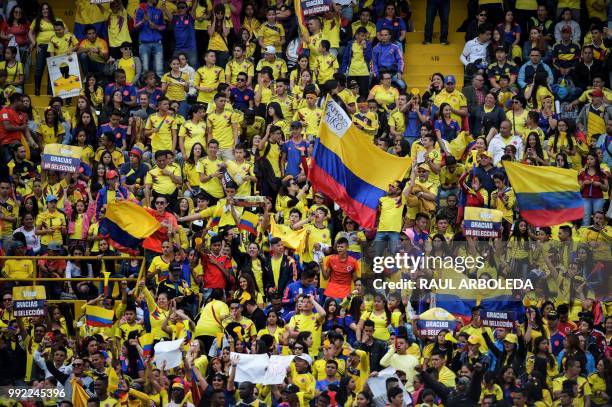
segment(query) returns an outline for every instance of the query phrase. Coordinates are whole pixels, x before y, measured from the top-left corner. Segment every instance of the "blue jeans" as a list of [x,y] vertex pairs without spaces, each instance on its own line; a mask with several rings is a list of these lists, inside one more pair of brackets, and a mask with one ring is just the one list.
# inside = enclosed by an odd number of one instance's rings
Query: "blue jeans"
[[594,213],[598,211],[602,211],[604,206],[604,199],[600,198],[599,199],[587,198],[583,198],[584,211],[584,215],[582,225],[583,227],[590,226],[591,222],[591,218]]
[[398,87],[402,90],[404,90],[406,89],[406,85],[402,78],[402,73],[396,73],[392,78],[392,82]]
[[83,70],[84,77],[88,75],[88,73],[101,74],[104,72],[105,64],[90,59],[87,53],[80,53],[79,56],[79,61]]
[[440,18],[440,27],[441,31],[440,36],[440,41],[446,41],[448,38],[449,18],[450,8],[450,0],[427,0],[426,17],[426,21],[424,31],[425,31],[424,40],[428,42],[432,42],[433,28],[436,13]]
[[399,242],[400,232],[380,231],[382,232],[377,232],[373,243],[374,247],[374,256],[383,256],[386,247],[388,252],[387,255],[390,256],[394,255]]
[[139,48],[139,53],[142,64],[143,71],[153,70],[159,78],[163,75],[163,48],[161,42],[144,43],[140,43]]
[[[49,55],[48,54],[48,44],[39,44],[37,47],[36,61],[35,72],[35,93],[39,93],[43,75],[46,70],[46,59]],[[51,82],[49,79],[47,87],[47,93],[51,95]]]

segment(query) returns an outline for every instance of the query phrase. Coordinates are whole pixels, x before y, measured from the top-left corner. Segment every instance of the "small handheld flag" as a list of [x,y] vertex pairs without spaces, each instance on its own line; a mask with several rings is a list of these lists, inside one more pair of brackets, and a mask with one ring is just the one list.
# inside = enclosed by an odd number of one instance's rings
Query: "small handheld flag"
[[87,305],[85,311],[86,318],[86,322],[87,326],[94,327],[110,327],[113,325],[114,311],[101,307],[91,305]]

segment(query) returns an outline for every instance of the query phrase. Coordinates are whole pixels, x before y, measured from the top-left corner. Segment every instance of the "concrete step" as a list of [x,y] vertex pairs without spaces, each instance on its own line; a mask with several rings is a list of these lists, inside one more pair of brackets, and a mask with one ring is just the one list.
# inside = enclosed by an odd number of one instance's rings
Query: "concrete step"
[[[417,31],[413,32],[406,33],[405,44],[421,44],[424,39],[424,32],[421,27],[419,30],[417,26]],[[464,44],[464,39],[465,33],[449,32],[448,39],[451,44]],[[435,44],[439,43],[440,35],[440,31],[434,31],[432,37],[432,43]]]
[[[449,19],[449,32],[454,32],[461,24],[464,20],[467,14],[467,0],[454,0],[450,2],[451,4]],[[423,30],[425,25],[426,17],[426,6],[427,0],[416,0],[411,1],[412,17],[413,24],[416,30]],[[440,20],[437,15],[434,21],[434,31],[440,31]]]

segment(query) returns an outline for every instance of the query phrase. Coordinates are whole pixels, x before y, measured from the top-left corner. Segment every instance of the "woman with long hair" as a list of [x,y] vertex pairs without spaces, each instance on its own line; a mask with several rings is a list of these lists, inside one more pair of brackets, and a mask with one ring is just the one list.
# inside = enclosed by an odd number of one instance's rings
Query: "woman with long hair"
[[[76,136],[79,132],[84,132],[86,136],[86,144],[90,145],[95,151],[98,146],[98,139],[97,132],[98,128],[94,120],[95,115],[90,112],[86,111],[82,111],[76,115],[76,120],[73,132]],[[77,142],[76,137],[72,142]]]
[[38,127],[36,135],[37,137],[37,144],[42,147],[48,144],[61,143],[65,132],[63,126],[60,124],[58,115],[54,109],[50,108],[44,111],[44,122]]
[[254,3],[250,2],[245,3],[242,9],[242,18],[241,27],[248,30],[249,34],[252,36],[256,36],[261,26],[261,22],[257,18],[255,15],[256,12]]
[[524,61],[528,61],[531,49],[535,48],[539,50],[542,56],[542,60],[546,60],[550,59],[551,55],[551,50],[548,44],[547,44],[545,36],[541,32],[538,27],[532,27],[529,32],[529,39],[524,43],[523,48],[522,56]]
[[607,404],[612,397],[612,361],[608,358],[601,356],[597,362],[595,372],[588,376],[588,381],[591,387],[591,407],[601,407]]
[[549,156],[556,156],[556,154],[563,153],[565,154],[570,167],[578,169],[583,165],[579,154],[579,149],[586,147],[584,144],[579,145],[576,136],[575,121],[568,119],[559,119],[556,127],[552,132],[552,136],[548,143],[548,152]]
[[455,139],[461,128],[460,124],[455,120],[451,117],[452,111],[451,106],[447,103],[442,103],[439,110],[440,114],[438,120],[435,121],[434,128],[437,138],[450,142]]
[[172,57],[169,63],[170,71],[164,74],[161,79],[161,89],[164,95],[169,99],[180,103],[178,112],[177,113],[184,117],[187,117],[189,105],[186,101],[188,91],[190,87],[188,74],[181,71],[179,59],[178,57]]
[[121,370],[123,374],[128,376],[134,380],[139,379],[144,379],[145,373],[145,367],[137,347],[138,340],[136,337],[136,332],[128,334],[128,340],[123,343],[121,350],[121,355],[120,359],[121,365]]
[[29,81],[31,55],[30,40],[29,36],[30,24],[21,6],[16,5],[10,10],[8,19],[4,22],[0,23],[0,39],[8,42],[12,38],[14,38],[18,48],[21,62],[22,62],[23,72],[25,78],[25,82]]
[[549,86],[547,81],[548,75],[545,71],[537,71],[534,76],[533,83],[528,85],[527,86],[524,91],[524,97],[528,102],[527,107],[531,110],[541,111],[542,106],[542,102],[545,97],[552,99],[554,105],[554,95]]
[[563,348],[557,356],[557,364],[559,369],[559,373],[562,374],[566,371],[566,361],[570,359],[575,359],[579,361],[582,369],[585,369],[587,364],[587,358],[585,352],[581,349],[580,345],[580,341],[577,335],[572,332],[570,332],[565,335],[563,342]]
[[99,121],[99,125],[109,123],[111,114],[114,111],[119,111],[123,119],[121,124],[126,125],[126,121],[129,116],[129,109],[123,102],[123,96],[121,91],[117,89],[113,91],[109,100],[107,104],[103,106],[100,116]]
[[200,186],[204,177],[201,169],[205,151],[203,145],[198,142],[192,145],[192,146],[188,156],[183,165],[184,193],[186,197],[195,197],[201,190]]
[[17,47],[10,46],[5,49],[4,54],[5,58],[4,61],[0,62],[0,70],[5,70],[7,75],[6,84],[10,85],[16,88],[18,92],[23,93],[23,86],[25,81],[24,70],[24,64],[16,59],[17,55]]
[[290,131],[290,124],[289,120],[285,119],[281,106],[278,102],[271,102],[267,104],[266,111],[266,124],[267,126],[271,125],[280,127],[283,133],[283,139],[285,140],[289,137]]
[[104,95],[104,91],[103,87],[99,84],[96,77],[93,73],[89,73],[86,77],[85,84],[81,91],[81,95],[86,97],[89,101],[91,106],[98,110],[99,110],[103,107]]
[[290,84],[289,82],[290,89],[294,90],[296,86],[303,86],[301,74],[305,70],[311,71],[311,69],[309,61],[309,57],[307,55],[303,55],[298,58],[298,62],[296,67],[292,70],[289,76]]
[[529,233],[529,224],[523,219],[520,218],[514,223],[509,240],[506,260],[510,265],[516,276],[525,277],[528,271],[531,241],[531,237]]
[[543,166],[547,166],[549,162],[548,154],[543,150],[540,140],[540,138],[537,132],[530,132],[527,136],[525,150],[523,157],[523,159],[530,159],[536,162],[537,165]]
[[234,293],[234,298],[240,300],[240,303],[243,304],[247,301],[251,300],[255,301],[260,308],[263,308],[264,304],[263,297],[262,293],[258,291],[254,278],[250,273],[242,273],[238,278],[238,289]]
[[579,174],[578,179],[581,189],[584,207],[584,214],[582,226],[587,228],[591,223],[591,216],[596,212],[603,210],[604,202],[604,192],[608,192],[608,177],[601,169],[599,159],[595,151],[591,151],[587,154],[586,161],[586,165]]
[[[40,5],[35,19],[29,32],[30,48],[32,52],[36,52],[35,85],[35,95],[40,97],[40,88],[43,75],[46,70],[46,60],[48,56],[48,48],[50,39],[54,36],[55,32],[53,23],[58,20],[54,15],[52,8],[49,3],[43,1]],[[51,94],[51,82],[49,79],[47,86],[47,94]]]
[[423,94],[422,99],[422,105],[427,107],[431,101],[432,103],[434,99],[444,88],[444,74],[437,72],[432,74],[429,85]]
[[216,52],[216,64],[222,68],[225,68],[230,56],[228,42],[228,38],[230,31],[233,27],[232,20],[225,16],[225,6],[222,4],[217,4],[213,9],[213,16],[212,21],[208,29],[209,41],[208,50]]
[[275,208],[277,213],[281,214],[285,224],[288,221],[291,209],[297,209],[301,214],[301,219],[305,216],[307,212],[306,194],[308,186],[307,183],[304,187],[300,188],[296,180],[290,179],[282,183],[276,203]]
[[546,95],[541,99],[542,106],[540,110],[540,116],[538,121],[538,125],[542,130],[547,137],[555,130],[559,119],[559,115],[554,111],[554,97],[546,96]]
[[78,120],[79,116],[83,113],[88,113],[90,114],[94,124],[97,126],[97,116],[95,110],[91,105],[89,99],[83,95],[77,96],[77,101],[74,112],[72,116],[72,129],[76,128],[79,123]]
[[[507,10],[504,16],[504,21],[497,26],[497,29],[502,33],[503,37],[503,41],[505,48],[512,51],[512,56],[516,55],[520,55],[520,49],[521,29],[520,25],[515,22],[514,16],[514,12],[511,10]],[[514,50],[515,46],[518,50],[515,52]]]
[[375,339],[378,339],[384,342],[388,341],[390,337],[389,328],[392,320],[392,316],[387,304],[387,300],[384,295],[379,293],[374,296],[373,311],[362,313],[358,326],[357,333],[357,340],[361,340],[364,324],[366,320],[374,321],[375,326],[373,335]]

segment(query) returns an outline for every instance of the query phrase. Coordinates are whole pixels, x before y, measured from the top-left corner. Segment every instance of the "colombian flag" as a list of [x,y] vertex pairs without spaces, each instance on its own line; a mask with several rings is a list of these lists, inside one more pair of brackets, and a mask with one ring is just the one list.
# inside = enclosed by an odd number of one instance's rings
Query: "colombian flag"
[[538,227],[551,226],[582,218],[584,211],[583,202],[578,181],[578,174],[575,170],[552,167],[539,167],[504,161],[503,163],[511,185],[515,192],[520,215],[529,223]]
[[338,104],[331,100],[327,103],[324,116],[321,122],[319,136],[316,140],[308,174],[314,190],[319,191],[328,196],[343,209],[348,216],[364,227],[369,229],[375,228],[378,203],[380,198],[385,195],[390,184],[404,178],[411,166],[410,158],[393,156],[374,145],[370,136],[356,128],[347,114]]
[[139,339],[140,344],[143,350],[143,357],[152,356],[154,338],[152,333],[146,333],[142,335],[141,335]]
[[281,239],[284,246],[295,250],[299,255],[303,252],[305,244],[306,232],[305,228],[298,230],[293,230],[288,226],[280,224],[281,225],[277,224],[273,216],[270,216],[270,232],[273,237],[277,237]]
[[100,234],[110,238],[112,246],[123,252],[131,254],[138,254],[138,247],[140,247],[142,239],[147,238],[160,228],[160,223],[143,208],[133,202],[127,201],[117,201],[107,205],[106,214],[100,223]]
[[244,211],[241,216],[238,228],[245,231],[249,232],[250,234],[257,235],[257,228],[259,220],[258,215],[249,211]]
[[96,327],[110,327],[113,325],[114,311],[106,309],[102,307],[87,305],[85,311],[86,318],[86,322],[87,326]]

